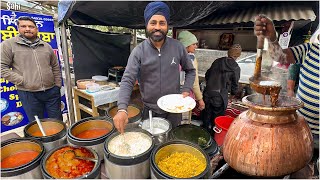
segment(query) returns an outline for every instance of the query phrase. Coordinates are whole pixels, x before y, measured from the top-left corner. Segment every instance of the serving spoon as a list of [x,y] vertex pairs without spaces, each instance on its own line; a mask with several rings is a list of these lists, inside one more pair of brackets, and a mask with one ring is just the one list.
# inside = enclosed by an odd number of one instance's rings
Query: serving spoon
[[150,129],[150,133],[153,134],[153,122],[152,118],[153,120],[152,116],[152,112],[153,111],[149,110],[149,119],[150,123],[149,121],[150,125],[149,123]]
[[122,143],[124,147],[126,150],[127,151],[129,152],[130,150],[130,145],[125,141],[124,134],[120,134],[121,140],[122,138]]
[[43,136],[46,136],[46,134],[39,119],[37,115],[34,116],[40,130]]
[[281,89],[281,84],[276,81],[273,79],[261,75],[262,57],[264,41],[264,36],[258,36],[257,39],[257,52],[255,68],[253,76],[249,78],[251,88],[258,93],[265,95],[270,95],[274,96],[276,94],[278,95]]

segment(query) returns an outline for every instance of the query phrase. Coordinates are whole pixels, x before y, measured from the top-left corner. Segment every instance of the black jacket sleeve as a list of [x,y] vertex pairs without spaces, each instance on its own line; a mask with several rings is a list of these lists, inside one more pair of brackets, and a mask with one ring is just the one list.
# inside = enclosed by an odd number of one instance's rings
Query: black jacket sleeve
[[235,95],[237,91],[239,86],[238,87],[238,83],[240,78],[240,71],[241,71],[239,66],[236,68],[235,68],[232,74],[231,79],[231,95]]

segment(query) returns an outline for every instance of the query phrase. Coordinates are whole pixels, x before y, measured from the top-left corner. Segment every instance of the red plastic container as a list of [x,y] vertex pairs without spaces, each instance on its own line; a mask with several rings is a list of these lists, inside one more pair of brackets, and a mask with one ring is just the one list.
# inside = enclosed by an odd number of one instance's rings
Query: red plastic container
[[226,116],[220,116],[215,119],[215,126],[213,128],[214,132],[215,130],[214,139],[220,147],[222,145],[226,134],[228,130],[228,129],[235,118],[234,117]]

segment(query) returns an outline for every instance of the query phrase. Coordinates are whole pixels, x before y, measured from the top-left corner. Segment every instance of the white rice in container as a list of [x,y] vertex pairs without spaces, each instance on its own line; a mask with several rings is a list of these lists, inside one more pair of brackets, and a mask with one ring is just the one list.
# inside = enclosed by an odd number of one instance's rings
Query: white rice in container
[[152,143],[152,139],[147,135],[141,132],[125,132],[125,133],[121,135],[121,134],[115,137],[109,142],[108,147],[109,151],[115,155],[127,157],[134,156],[141,154],[145,152],[151,147]]

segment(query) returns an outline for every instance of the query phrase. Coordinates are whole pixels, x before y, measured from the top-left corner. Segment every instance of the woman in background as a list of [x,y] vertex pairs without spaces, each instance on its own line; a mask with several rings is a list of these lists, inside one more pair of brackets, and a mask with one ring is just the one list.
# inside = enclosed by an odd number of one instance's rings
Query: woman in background
[[198,71],[198,64],[197,59],[196,59],[194,54],[197,47],[198,41],[195,35],[188,31],[181,31],[178,36],[178,40],[183,44],[187,51],[189,56],[192,61],[193,65],[196,70],[196,74],[195,79],[193,86],[192,93],[191,91],[190,96],[196,100],[197,104],[197,105],[193,110],[193,114],[197,116],[200,116],[200,112],[205,108],[205,102],[204,104],[202,93],[200,89]]

